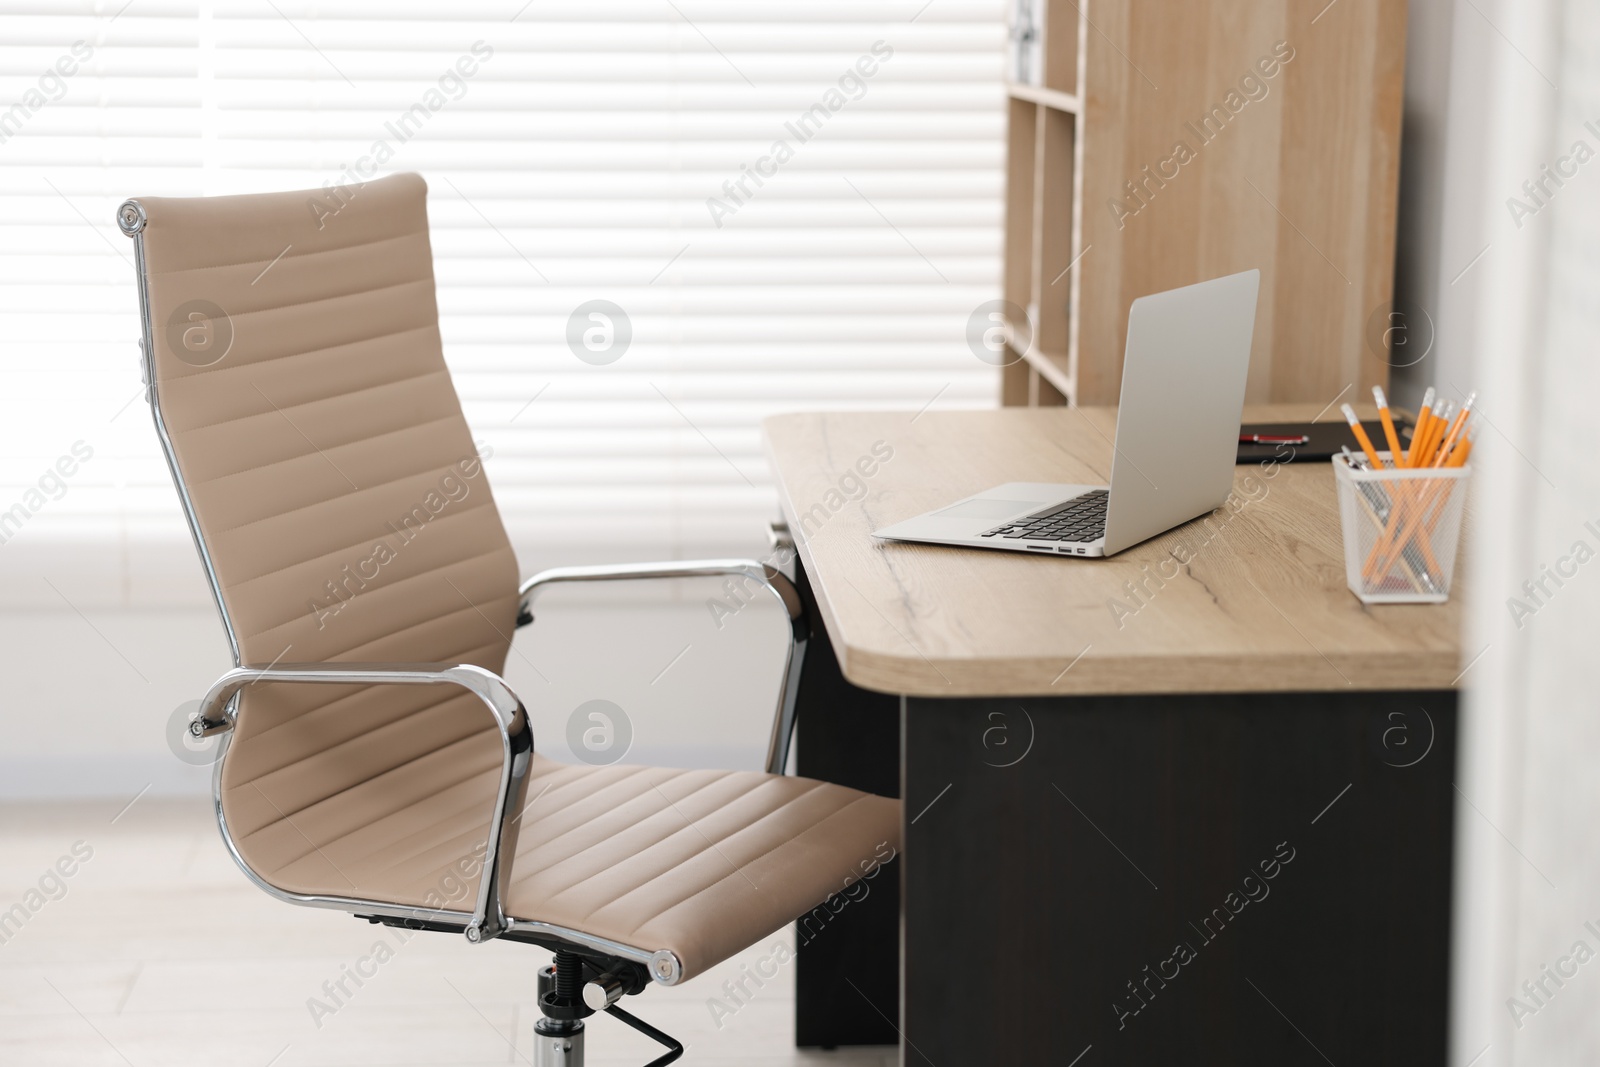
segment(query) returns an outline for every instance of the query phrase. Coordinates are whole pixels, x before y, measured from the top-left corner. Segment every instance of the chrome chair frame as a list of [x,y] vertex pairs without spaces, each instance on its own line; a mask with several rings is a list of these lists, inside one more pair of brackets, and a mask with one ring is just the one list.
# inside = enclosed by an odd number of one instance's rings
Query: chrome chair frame
[[785,774],[795,721],[799,682],[809,633],[802,603],[793,583],[775,567],[749,559],[727,559],[551,568],[526,579],[519,588],[522,606],[518,627],[532,622],[532,600],[547,586],[569,582],[614,581],[727,576],[740,577],[769,591],[785,610],[791,627],[791,639],[786,653],[766,759],[767,773]]
[[[514,856],[518,816],[523,810],[535,739],[523,704],[503,677],[474,664],[378,663],[351,662],[237,667],[222,674],[209,690],[189,731],[195,738],[222,735],[213,770],[213,806],[223,841],[231,856],[250,881],[271,896],[288,903],[342,911],[388,923],[459,932],[476,945],[498,937],[535,943],[550,949],[572,948],[637,964],[659,984],[674,985],[682,976],[682,965],[672,951],[629,945],[562,926],[506,915],[501,904],[512,866],[501,857]],[[387,684],[454,684],[475,693],[491,712],[501,734],[505,758],[474,911],[405,905],[363,898],[293,893],[268,883],[251,868],[237,848],[222,806],[222,773],[237,716],[237,694],[256,683]]]
[[[265,682],[339,684],[453,684],[469,690],[481,700],[495,720],[502,741],[503,765],[474,912],[462,931],[470,943],[482,943],[507,931],[509,924],[502,905],[510,873],[510,864],[502,861],[502,851],[514,857],[518,815],[523,810],[534,745],[531,727],[523,703],[500,676],[472,664],[369,664],[352,662],[275,665],[262,668],[236,667],[220,676],[205,696],[190,732],[198,738],[233,729],[237,714],[236,695],[249,685]],[[220,802],[221,757],[219,753],[217,780],[217,814],[231,853],[245,866],[233,845]],[[327,906],[344,906],[344,898],[326,897]],[[412,917],[438,920],[442,915],[430,912]],[[246,867],[253,880],[266,886]]]

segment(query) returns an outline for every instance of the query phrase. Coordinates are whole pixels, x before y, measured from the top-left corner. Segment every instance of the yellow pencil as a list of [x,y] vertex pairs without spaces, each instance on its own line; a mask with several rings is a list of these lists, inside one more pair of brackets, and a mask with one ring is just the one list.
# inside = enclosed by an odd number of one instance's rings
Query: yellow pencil
[[[1399,554],[1417,531],[1417,527],[1425,521],[1428,536],[1436,528],[1443,512],[1434,508],[1452,491],[1448,485],[1430,485],[1426,492],[1419,511],[1407,515],[1406,520],[1396,536],[1393,530],[1387,531],[1386,540],[1375,546],[1364,567],[1364,572],[1370,580],[1374,573],[1384,573],[1391,567]],[[1459,444],[1441,465],[1448,468],[1458,468],[1464,465],[1471,452],[1475,428],[1469,426],[1460,439]],[[1438,566],[1433,560],[1428,539],[1424,536],[1418,542],[1428,560],[1428,565],[1437,572]]]
[[1373,394],[1378,408],[1384,434],[1390,451],[1391,465],[1398,468],[1402,463],[1402,452],[1397,434],[1383,389],[1379,386],[1373,386]]
[[[1395,505],[1383,537],[1368,556],[1364,570],[1370,579],[1374,568],[1380,573],[1387,571],[1398,549],[1408,540],[1415,509],[1423,504],[1421,487],[1413,484],[1401,484],[1394,487]],[[1417,427],[1413,431],[1412,445],[1405,466],[1414,469],[1431,465],[1434,451],[1442,435],[1441,427],[1447,423],[1443,417],[1430,411],[1436,393],[1430,388],[1424,396],[1423,410],[1419,415]],[[1441,402],[1438,411],[1445,411],[1448,402]]]
[[1421,468],[1431,465],[1436,448],[1442,435],[1442,429],[1447,423],[1442,414],[1448,410],[1448,401],[1441,401],[1429,418],[1427,428],[1420,449],[1414,442],[1410,467]]
[[1444,464],[1471,415],[1476,396],[1475,391],[1468,395],[1462,406],[1440,448],[1438,456],[1434,459],[1434,465],[1439,466]]
[[1464,466],[1473,446],[1475,429],[1469,429],[1445,464],[1448,467],[1459,467]]
[[1362,426],[1353,409],[1349,404],[1341,404],[1341,410],[1347,419],[1358,442],[1361,446],[1374,470],[1383,469],[1384,465],[1380,459],[1370,439]]
[[1448,401],[1436,414],[1440,421],[1433,444],[1434,458],[1437,459],[1441,452],[1443,445],[1443,441],[1458,417],[1461,405],[1454,401]]
[[1414,461],[1417,454],[1417,447],[1420,443],[1423,432],[1428,426],[1431,413],[1431,406],[1435,397],[1435,389],[1430,386],[1425,392],[1422,402],[1413,430],[1411,446],[1405,457],[1405,466],[1411,467],[1416,465]]

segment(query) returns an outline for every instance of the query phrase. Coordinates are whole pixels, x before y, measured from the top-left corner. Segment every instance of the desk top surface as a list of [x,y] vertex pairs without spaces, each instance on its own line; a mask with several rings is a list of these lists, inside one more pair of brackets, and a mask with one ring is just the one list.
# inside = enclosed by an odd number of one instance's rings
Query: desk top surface
[[[1333,471],[1328,461],[1236,467],[1234,508],[1224,508],[1106,559],[1077,559],[873,540],[871,531],[1005,482],[1099,483],[1108,481],[1116,409],[1009,408],[989,411],[792,414],[766,419],[765,436],[782,503],[846,678],[866,689],[920,696],[1029,695],[1453,688],[1463,667],[1460,636],[1464,561],[1458,561],[1452,599],[1443,605],[1364,605],[1347,589]],[[1247,423],[1311,419],[1316,404],[1248,406]]]

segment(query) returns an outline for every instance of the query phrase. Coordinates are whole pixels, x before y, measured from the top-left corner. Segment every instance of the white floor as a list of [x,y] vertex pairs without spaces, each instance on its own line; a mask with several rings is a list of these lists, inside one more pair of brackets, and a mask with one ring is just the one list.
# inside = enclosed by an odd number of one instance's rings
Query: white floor
[[[420,934],[401,944],[398,933],[344,916],[278,903],[250,885],[226,854],[204,801],[142,797],[122,811],[128,800],[0,805],[0,1064],[24,1067],[354,1067],[404,1064],[461,1067],[530,1063],[535,973],[549,955],[530,946],[498,942],[475,948],[450,935]],[[650,989],[624,1006],[686,1043],[685,1065],[882,1067],[899,1062],[892,1048],[800,1053],[793,1046],[793,969],[791,963],[731,1015],[716,1020],[708,1000],[721,995],[724,980],[793,935],[785,930],[715,971],[676,989]],[[657,1054],[656,1045],[604,1017],[590,1023],[588,1062],[596,1067],[639,1067]],[[323,989],[351,970],[366,972],[359,985],[345,977],[347,995]]]

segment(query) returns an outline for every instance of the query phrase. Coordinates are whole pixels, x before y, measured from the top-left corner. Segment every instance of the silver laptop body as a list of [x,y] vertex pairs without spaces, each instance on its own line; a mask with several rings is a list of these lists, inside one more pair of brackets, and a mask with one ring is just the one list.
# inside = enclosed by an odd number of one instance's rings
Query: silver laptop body
[[1252,270],[1136,299],[1130,307],[1125,358],[1109,486],[1011,482],[873,532],[877,538],[1087,557],[1109,556],[1223,505],[1232,486],[1259,284],[1259,270]]

